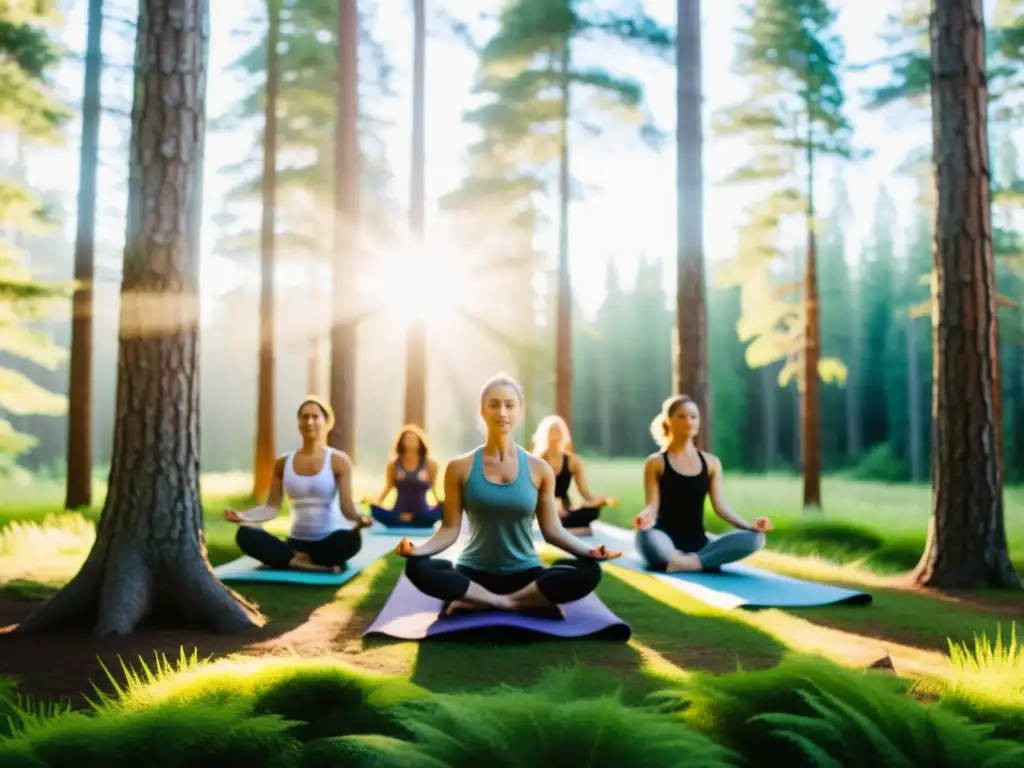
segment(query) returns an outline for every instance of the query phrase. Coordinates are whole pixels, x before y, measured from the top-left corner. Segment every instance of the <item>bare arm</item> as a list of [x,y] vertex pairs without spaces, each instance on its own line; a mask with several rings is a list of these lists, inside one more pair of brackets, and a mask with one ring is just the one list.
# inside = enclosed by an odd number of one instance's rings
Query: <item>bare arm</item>
[[723,490],[722,467],[720,460],[716,457],[709,456],[710,488],[709,494],[715,513],[722,519],[739,529],[744,530],[755,531],[755,527],[738,516],[731,510],[725,498]]
[[591,491],[584,470],[583,463],[578,457],[574,455],[571,460],[570,469],[575,480],[576,485],[581,495],[586,506],[595,505],[599,504],[604,501],[603,497],[594,496]]
[[647,514],[652,521],[656,519],[660,501],[659,482],[664,470],[664,463],[660,454],[653,454],[645,460],[643,481],[645,505],[640,514]]
[[[264,504],[242,512],[229,508],[224,510],[224,517],[229,521],[238,523],[249,522],[265,522],[275,517],[280,510],[283,499],[283,472],[287,457],[283,456],[275,460],[270,488]],[[276,513],[271,515],[255,513],[263,510],[272,510]]]
[[535,471],[539,471],[540,479],[537,504],[535,512],[541,532],[546,542],[574,556],[584,558],[591,556],[591,548],[566,531],[557,510],[554,492],[555,478],[553,471],[546,461],[531,456],[529,459]]
[[454,544],[460,533],[463,513],[462,504],[462,464],[465,458],[452,460],[447,466],[444,475],[444,494],[443,515],[441,524],[430,539],[413,549],[410,555],[418,557],[432,556],[444,551]]
[[339,451],[332,451],[332,468],[335,476],[339,501],[342,513],[346,518],[355,522],[361,522],[362,518],[353,500],[351,483],[352,473],[352,462],[346,453]]
[[385,477],[385,486],[382,492],[376,498],[371,500],[371,503],[375,505],[381,505],[387,496],[394,487],[395,471],[395,466],[394,462],[389,462],[386,468]]
[[437,486],[438,480],[438,464],[433,458],[427,458],[427,465],[428,481],[430,484],[430,490],[433,494],[436,500],[440,500],[442,496]]

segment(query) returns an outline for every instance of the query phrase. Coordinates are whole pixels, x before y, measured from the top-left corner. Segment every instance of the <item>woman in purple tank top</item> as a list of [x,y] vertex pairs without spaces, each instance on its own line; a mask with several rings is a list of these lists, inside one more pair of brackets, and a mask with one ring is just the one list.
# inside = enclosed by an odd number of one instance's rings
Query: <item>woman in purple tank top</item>
[[[430,456],[429,442],[423,430],[409,423],[401,429],[396,437],[393,454],[386,468],[385,487],[376,498],[363,500],[370,506],[372,517],[387,527],[403,527],[432,528],[440,519],[443,512],[435,493],[436,504],[430,505],[427,494],[432,491],[438,472],[437,462]],[[396,490],[397,494],[393,507],[388,509],[381,506],[392,489]]]

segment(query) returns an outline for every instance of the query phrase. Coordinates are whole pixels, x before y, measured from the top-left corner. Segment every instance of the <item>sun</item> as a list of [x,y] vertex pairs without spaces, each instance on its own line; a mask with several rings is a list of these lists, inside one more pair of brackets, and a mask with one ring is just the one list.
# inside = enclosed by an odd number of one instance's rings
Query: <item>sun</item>
[[460,302],[471,287],[463,269],[453,260],[442,253],[425,251],[389,254],[381,259],[366,277],[365,288],[372,302],[384,313],[406,323],[420,322],[432,326],[443,324],[453,317]]

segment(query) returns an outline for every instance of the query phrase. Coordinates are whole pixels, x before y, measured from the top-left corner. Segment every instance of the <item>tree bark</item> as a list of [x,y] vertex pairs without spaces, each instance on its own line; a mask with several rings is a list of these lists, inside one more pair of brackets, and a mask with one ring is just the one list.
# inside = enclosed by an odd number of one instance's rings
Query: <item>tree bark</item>
[[565,420],[571,432],[572,426],[573,381],[572,368],[572,293],[569,252],[569,218],[571,187],[569,159],[569,131],[570,97],[569,69],[571,60],[569,42],[567,37],[563,44],[560,63],[562,79],[561,86],[562,114],[560,129],[559,194],[559,235],[556,346],[556,395],[555,412]]
[[103,0],[89,0],[88,13],[81,142],[74,268],[76,287],[73,295],[70,348],[66,494],[65,508],[70,510],[90,506],[92,502],[92,370],[93,346],[93,298],[97,173],[99,158],[99,134],[101,117],[102,45]]
[[816,239],[816,223],[814,205],[814,171],[813,138],[809,130],[807,149],[808,178],[807,245],[804,281],[805,287],[805,317],[801,409],[801,444],[803,487],[803,508],[821,509],[820,382],[818,368],[820,353],[820,313],[818,287]]
[[711,408],[709,386],[707,338],[707,316],[703,248],[702,101],[701,36],[701,0],[677,0],[677,156],[677,234],[676,343],[674,392],[687,394],[695,400],[702,415],[702,426],[697,438],[698,447],[707,450],[711,443]]
[[331,316],[331,360],[330,399],[337,419],[329,435],[329,444],[355,458],[356,350],[357,317],[345,309],[345,300],[352,295],[350,288],[353,274],[358,267],[358,224],[360,213],[360,172],[361,160],[357,133],[358,111],[358,54],[359,20],[357,0],[340,0],[338,19],[338,53],[337,112],[335,146],[335,251]]
[[905,320],[906,332],[908,431],[908,448],[910,477],[912,482],[922,482],[924,474],[922,447],[922,419],[920,391],[920,381],[916,333],[914,318],[908,316]]
[[257,426],[254,465],[253,498],[264,499],[270,491],[275,455],[274,323],[275,237],[275,204],[277,155],[277,101],[279,81],[278,68],[278,50],[280,19],[280,0],[267,0],[268,22],[265,103],[265,125],[263,141],[261,252],[260,341],[258,373]]
[[936,191],[935,230],[933,250],[935,277],[933,320],[933,404],[932,513],[925,552],[912,576],[920,584],[939,588],[1020,587],[1020,581],[1009,558],[1004,525],[1002,475],[998,453],[997,404],[998,369],[997,314],[991,223],[984,29],[981,0],[936,0],[931,18],[931,82]]
[[[412,152],[409,221],[410,234],[415,250],[415,258],[425,258],[424,245],[425,173],[425,57],[426,37],[425,0],[413,0],[414,19],[412,140]],[[405,421],[426,428],[426,344],[425,317],[417,316],[411,319],[407,332],[406,361]]]
[[138,23],[126,241],[121,292],[116,420],[109,488],[94,546],[78,574],[58,593],[17,628],[18,633],[42,632],[80,623],[92,622],[96,635],[129,634],[147,616],[228,632],[256,626],[263,618],[215,577],[205,553],[199,483],[199,378],[197,369],[199,242],[205,114],[205,65],[209,15],[205,0],[141,0]]

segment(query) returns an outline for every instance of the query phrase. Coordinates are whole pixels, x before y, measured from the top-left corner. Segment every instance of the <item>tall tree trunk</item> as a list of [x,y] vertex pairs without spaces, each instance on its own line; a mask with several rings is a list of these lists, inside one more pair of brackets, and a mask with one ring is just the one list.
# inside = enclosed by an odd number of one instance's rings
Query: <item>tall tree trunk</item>
[[812,133],[809,129],[806,158],[808,166],[808,205],[807,216],[808,234],[804,281],[805,285],[805,318],[803,358],[801,412],[801,441],[803,488],[803,505],[804,509],[821,507],[820,383],[818,371],[820,352],[820,321],[817,268],[816,237],[816,224],[814,204],[814,149]]
[[103,0],[90,0],[88,8],[88,26],[85,68],[76,234],[74,264],[75,289],[72,304],[72,310],[69,376],[69,400],[67,446],[66,510],[90,506],[92,499],[92,414],[93,300],[96,196],[101,108]]
[[908,446],[910,477],[912,482],[921,482],[924,477],[922,442],[922,416],[920,392],[920,377],[916,336],[913,318],[908,316],[905,320],[906,328],[907,387],[908,429]]
[[[421,259],[426,257],[423,247],[424,242],[425,174],[425,55],[426,39],[425,0],[413,0],[414,19],[413,72],[412,150],[409,220],[410,237],[415,251],[414,258]],[[411,319],[407,332],[406,363],[405,421],[426,428],[426,344],[425,317],[416,316]]]
[[278,66],[278,54],[280,19],[280,0],[267,0],[268,20],[265,99],[265,125],[263,141],[261,248],[260,343],[259,352],[256,443],[255,448],[253,498],[264,499],[269,492],[272,478],[275,453],[274,417],[275,413],[274,362],[275,341],[274,336],[275,224],[277,101],[279,83]]
[[358,224],[360,212],[360,170],[361,160],[357,134],[358,112],[358,57],[359,17],[357,0],[340,0],[338,18],[338,55],[337,112],[335,146],[335,252],[331,317],[331,365],[330,398],[337,420],[329,435],[329,445],[355,457],[356,349],[357,316],[346,310],[346,297],[351,295],[350,288],[354,271],[358,268]]
[[78,623],[93,623],[96,635],[128,634],[149,614],[225,632],[254,626],[262,618],[216,578],[207,559],[202,528],[199,475],[198,287],[208,14],[205,0],[142,0],[139,10],[126,241],[121,296],[117,390],[117,414],[109,487],[94,546],[78,574],[59,592],[17,628],[19,632],[38,632]]
[[703,251],[702,101],[701,22],[701,0],[677,0],[678,31],[676,44],[677,68],[677,232],[676,343],[674,392],[687,394],[695,400],[702,414],[702,427],[697,439],[699,447],[707,449],[711,442],[711,409],[708,377],[707,316]]
[[934,257],[935,273],[933,343],[933,411],[935,415],[932,476],[932,513],[925,552],[913,575],[919,584],[942,588],[985,586],[1020,587],[1020,583],[1008,554],[1003,515],[1002,475],[998,453],[997,404],[998,369],[997,312],[991,226],[984,27],[981,0],[935,0],[931,21],[931,82],[936,190]]
[[569,136],[570,92],[569,71],[571,59],[568,37],[564,42],[560,60],[562,113],[559,138],[561,154],[559,164],[559,232],[556,349],[556,395],[555,412],[565,420],[571,432],[573,392],[571,336],[572,336],[572,303],[569,252],[569,216],[571,188],[569,158]]

